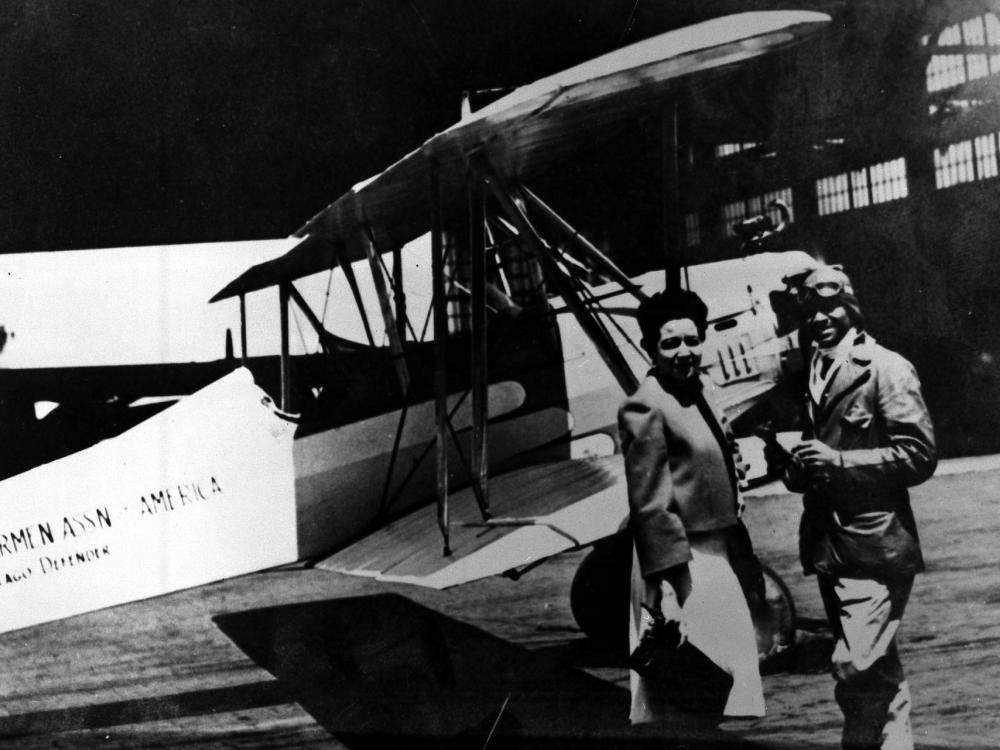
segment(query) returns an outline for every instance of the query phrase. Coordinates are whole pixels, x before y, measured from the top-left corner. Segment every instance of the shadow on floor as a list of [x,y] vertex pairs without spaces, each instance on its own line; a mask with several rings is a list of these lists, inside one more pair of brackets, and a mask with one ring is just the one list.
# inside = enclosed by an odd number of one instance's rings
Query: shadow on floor
[[680,748],[757,748],[704,722],[636,729],[627,724],[628,692],[543,654],[532,652],[391,593],[259,609],[216,617],[215,622],[252,660],[271,673],[319,724],[350,748],[542,748],[673,747]]
[[4,739],[61,733],[161,721],[167,721],[222,712],[252,709],[289,703],[293,700],[277,681],[258,682],[200,690],[148,698],[141,698],[17,714],[0,717],[0,738]]
[[626,643],[612,643],[603,639],[584,636],[577,636],[560,643],[533,648],[530,653],[556,660],[563,664],[580,669],[627,669],[628,648]]
[[761,674],[766,675],[782,673],[801,674],[815,674],[828,672],[830,668],[830,660],[834,646],[833,637],[825,620],[820,619],[798,618],[796,622],[796,632],[794,646],[768,657],[761,665]]
[[[826,621],[821,619],[799,618],[796,622],[795,642],[791,647],[768,657],[761,664],[761,674],[766,675],[782,673],[803,674],[828,673],[833,646],[833,639]],[[627,644],[586,637],[578,637],[559,644],[532,649],[532,653],[552,659],[579,669],[627,669]]]

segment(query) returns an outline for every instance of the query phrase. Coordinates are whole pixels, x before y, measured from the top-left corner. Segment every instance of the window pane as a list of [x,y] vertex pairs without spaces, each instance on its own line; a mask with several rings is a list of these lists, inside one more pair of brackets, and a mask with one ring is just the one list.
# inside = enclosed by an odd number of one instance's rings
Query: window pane
[[[965,60],[964,55],[959,54],[955,55],[933,54],[928,65],[926,75],[928,92],[932,92],[952,87],[960,84],[966,81]],[[956,24],[945,29],[938,36],[936,46],[941,47],[961,45],[962,41],[960,24]]]
[[[928,93],[955,87],[967,81],[985,77],[1000,72],[1000,21],[994,13],[985,13],[947,27],[938,36],[934,46],[938,49],[963,45],[971,47],[993,46],[997,48],[996,55],[986,51],[970,51],[963,54],[961,50],[955,49],[956,54],[932,54],[926,70],[926,81]],[[979,102],[968,102],[975,105]]]
[[957,46],[962,44],[961,29],[959,24],[955,24],[945,28],[938,37],[938,46]]
[[850,178],[852,190],[853,206],[860,208],[870,205],[867,169],[863,169],[850,172]]
[[950,145],[946,150],[935,149],[934,155],[936,188],[945,188],[963,182],[968,182],[975,179],[973,164],[972,141],[962,141],[962,142]]
[[957,146],[958,162],[957,160],[958,181],[963,182],[969,182],[975,180],[975,175],[973,163],[972,141],[963,141]]
[[743,143],[728,143],[720,144],[715,147],[715,154],[717,158],[720,158],[754,148],[761,144],[758,142],[747,142]]
[[994,13],[988,13],[984,16],[986,39],[986,44],[998,47],[998,54],[990,55],[990,66],[991,74],[1000,71],[1000,21]]
[[962,32],[965,45],[984,45],[986,42],[984,24],[982,16],[978,16],[962,23]]
[[[979,46],[984,45],[986,41],[984,25],[982,15],[962,22],[962,31],[965,44]],[[967,72],[970,80],[987,76],[989,72],[989,64],[986,54],[975,53],[967,55]]]
[[974,147],[978,172],[978,179],[984,179],[998,176],[998,167],[997,160],[996,143],[994,134],[985,135],[977,137],[974,142]]
[[819,215],[826,215],[847,210],[851,207],[848,192],[848,176],[846,172],[842,174],[822,178],[816,182]]
[[900,199],[908,197],[908,182],[905,158],[901,158],[892,162],[892,171],[893,199]]
[[932,92],[956,86],[966,81],[964,55],[934,55],[928,65],[927,74],[927,90]]

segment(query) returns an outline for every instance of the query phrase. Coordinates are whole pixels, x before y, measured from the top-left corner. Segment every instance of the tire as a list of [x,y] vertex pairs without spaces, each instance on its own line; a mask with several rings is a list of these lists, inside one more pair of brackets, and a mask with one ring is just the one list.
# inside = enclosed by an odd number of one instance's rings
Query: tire
[[628,638],[628,610],[630,598],[631,556],[631,538],[628,533],[621,533],[595,544],[593,549],[584,557],[574,576],[570,591],[571,611],[581,631],[592,639],[627,648]]
[[[574,576],[570,592],[571,611],[582,632],[590,638],[618,647],[627,648],[631,566],[631,540],[627,533],[620,534],[598,543],[583,559]],[[764,601],[753,619],[759,657],[763,660],[786,650],[794,644],[796,616],[794,601],[790,591],[779,575],[767,565],[761,564],[761,570],[764,580]]]
[[759,657],[763,660],[782,652],[794,645],[796,616],[794,601],[788,587],[777,573],[767,565],[761,564],[761,570],[763,574],[765,591],[764,601],[754,617],[754,625]]

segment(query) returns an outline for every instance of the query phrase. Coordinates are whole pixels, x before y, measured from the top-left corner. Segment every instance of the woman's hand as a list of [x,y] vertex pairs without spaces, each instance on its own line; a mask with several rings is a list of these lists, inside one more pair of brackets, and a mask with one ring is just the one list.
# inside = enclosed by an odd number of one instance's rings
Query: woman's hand
[[649,601],[643,602],[652,610],[662,612],[666,620],[682,621],[682,606],[691,593],[692,587],[690,572],[687,563],[670,569],[664,572],[656,584],[647,588]]
[[682,619],[682,608],[675,590],[673,586],[667,580],[661,580],[658,588],[660,594],[659,611],[663,613],[664,617],[667,621],[675,621],[680,622]]

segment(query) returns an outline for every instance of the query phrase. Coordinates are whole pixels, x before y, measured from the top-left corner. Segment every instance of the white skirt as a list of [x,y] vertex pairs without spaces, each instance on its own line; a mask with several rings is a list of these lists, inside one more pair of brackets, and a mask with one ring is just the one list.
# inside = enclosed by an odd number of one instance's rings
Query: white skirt
[[[689,641],[721,668],[733,676],[733,682],[724,711],[725,716],[759,717],[764,715],[765,709],[756,642],[751,616],[742,590],[729,562],[723,532],[697,534],[690,540],[692,559],[689,564],[693,592],[683,606],[684,631]],[[683,712],[656,696],[644,678],[632,670],[630,674],[631,700],[630,722],[637,723],[660,721]],[[630,619],[630,650],[637,646],[642,618],[648,616],[639,604],[645,600],[648,584],[641,576],[636,555],[633,549]]]

